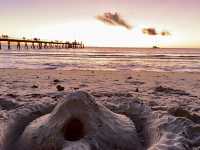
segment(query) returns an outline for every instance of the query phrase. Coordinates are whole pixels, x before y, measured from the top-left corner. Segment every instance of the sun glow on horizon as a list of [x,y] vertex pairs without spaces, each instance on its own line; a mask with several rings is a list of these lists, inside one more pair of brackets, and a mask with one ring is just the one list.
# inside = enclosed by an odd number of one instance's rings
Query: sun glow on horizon
[[128,30],[122,27],[114,26],[108,26],[96,20],[90,20],[86,22],[84,21],[75,21],[57,24],[51,25],[42,25],[38,27],[32,31],[26,33],[25,36],[28,38],[38,37],[38,38],[51,40],[74,41],[74,40],[83,41],[87,46],[108,47],[124,47],[126,44],[126,47],[151,47],[155,45],[163,47],[167,46],[173,43],[174,41],[179,39],[179,37],[174,35],[169,37],[155,36],[144,35],[141,29],[147,25],[143,24],[145,25],[138,25],[134,26],[134,28],[130,30]]

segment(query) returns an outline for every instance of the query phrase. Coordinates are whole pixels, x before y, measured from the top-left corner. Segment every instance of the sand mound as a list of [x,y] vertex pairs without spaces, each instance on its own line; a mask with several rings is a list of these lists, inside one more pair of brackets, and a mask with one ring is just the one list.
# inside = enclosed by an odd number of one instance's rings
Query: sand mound
[[21,108],[15,111],[17,114],[11,117],[9,123],[4,143],[4,150],[10,150],[14,149],[19,150],[70,150],[74,149],[79,150],[133,150],[196,150],[200,145],[200,125],[191,120],[178,115],[171,115],[165,111],[153,111],[147,106],[142,103],[138,100],[132,99],[126,97],[125,99],[119,98],[115,100],[112,98],[111,102],[108,101],[101,104],[97,102],[88,94],[84,92],[76,92],[64,97],[63,101],[59,102],[54,109],[54,104],[39,104],[32,106]]
[[[116,114],[112,112],[102,105],[95,102],[93,98],[86,93],[82,92],[78,92],[69,95],[66,99],[58,104],[51,114],[48,114],[37,119],[32,122],[24,129],[23,133],[18,133],[19,137],[12,141],[7,144],[8,145],[7,149],[11,149],[14,147],[19,147],[19,150],[29,150],[31,148],[35,150],[66,149],[74,149],[72,148],[81,149],[102,149],[106,150],[115,149],[120,149],[131,150],[133,146],[137,150],[142,149],[141,145],[137,136],[136,130],[134,124],[130,119],[123,115]],[[77,141],[77,145],[75,144]]]
[[116,100],[116,104],[105,103],[106,107],[107,107],[116,113],[124,114],[130,118],[134,123],[139,137],[142,145],[145,149],[150,150],[191,150],[195,148],[200,145],[198,141],[200,137],[200,125],[196,124],[192,121],[186,118],[180,117],[175,117],[171,115],[164,111],[156,111],[152,112],[152,110],[147,106],[143,104],[140,100],[123,98],[119,98]]

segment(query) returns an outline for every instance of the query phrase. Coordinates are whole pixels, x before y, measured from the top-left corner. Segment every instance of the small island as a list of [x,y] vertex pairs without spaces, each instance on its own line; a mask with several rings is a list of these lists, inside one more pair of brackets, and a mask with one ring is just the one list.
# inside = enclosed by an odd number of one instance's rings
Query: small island
[[156,46],[153,46],[154,49],[159,49],[161,47]]

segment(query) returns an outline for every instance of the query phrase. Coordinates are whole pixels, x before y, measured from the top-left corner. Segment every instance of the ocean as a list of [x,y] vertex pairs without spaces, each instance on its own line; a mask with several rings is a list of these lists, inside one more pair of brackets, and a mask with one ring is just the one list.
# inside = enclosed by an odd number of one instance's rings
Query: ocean
[[74,49],[46,49],[38,50],[40,49],[17,50],[13,48],[10,50],[3,48],[0,52],[0,68],[6,68],[29,69],[48,69],[71,70],[77,69],[82,70],[134,70],[157,71],[165,71],[181,72],[185,71],[192,72],[200,72],[200,49],[159,49],[137,48],[96,48]]

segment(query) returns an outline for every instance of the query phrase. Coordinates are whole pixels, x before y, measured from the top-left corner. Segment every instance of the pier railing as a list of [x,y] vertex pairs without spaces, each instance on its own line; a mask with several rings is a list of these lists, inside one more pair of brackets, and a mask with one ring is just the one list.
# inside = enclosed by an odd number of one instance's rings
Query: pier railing
[[7,36],[3,36],[1,37],[0,38],[0,50],[2,47],[2,42],[6,43],[8,49],[11,49],[11,43],[16,43],[17,45],[17,49],[20,50],[23,45],[25,49],[30,49],[28,48],[35,49],[47,49],[53,48],[60,49],[77,48],[84,48],[84,44],[81,42],[77,42],[76,40],[73,42],[69,42],[55,41],[41,40],[37,38],[31,39],[27,39],[23,38],[21,39],[15,38],[11,38]]

